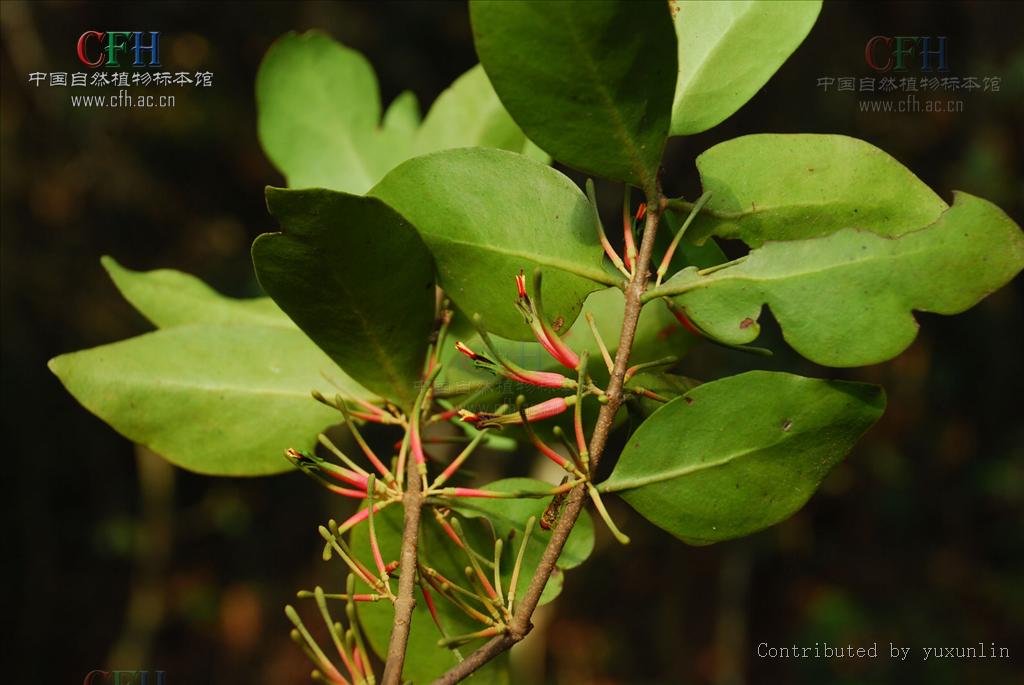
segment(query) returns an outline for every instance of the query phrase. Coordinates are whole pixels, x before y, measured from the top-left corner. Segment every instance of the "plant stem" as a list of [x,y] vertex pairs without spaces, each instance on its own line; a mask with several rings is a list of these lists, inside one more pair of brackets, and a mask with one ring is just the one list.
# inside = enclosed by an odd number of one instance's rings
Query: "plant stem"
[[382,681],[382,685],[400,685],[412,619],[412,615],[416,602],[415,597],[418,536],[423,500],[422,483],[415,459],[408,459],[406,463],[407,473],[407,485],[403,496],[404,522],[400,555],[400,573],[397,597],[394,604],[395,614]]
[[[660,190],[654,189],[647,193],[647,215],[641,244],[634,268],[634,276],[624,287],[625,307],[620,339],[606,393],[608,402],[601,408],[590,444],[591,473],[595,473],[613,425],[615,416],[623,401],[623,385],[642,304],[642,296],[647,286],[655,236],[663,208]],[[532,627],[531,618],[539,602],[541,594],[587,499],[587,486],[581,483],[569,493],[564,511],[552,531],[551,537],[533,577],[517,608],[506,632],[493,638],[435,681],[433,685],[454,685],[526,637]]]

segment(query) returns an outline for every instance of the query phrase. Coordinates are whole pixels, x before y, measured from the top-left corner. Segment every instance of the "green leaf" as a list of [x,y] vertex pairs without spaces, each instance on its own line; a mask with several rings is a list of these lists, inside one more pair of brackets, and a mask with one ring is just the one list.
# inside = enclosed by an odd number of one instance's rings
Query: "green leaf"
[[900,354],[915,338],[918,327],[913,310],[949,315],[962,312],[1011,280],[1024,267],[1024,238],[1016,224],[994,204],[958,191],[953,205],[930,227],[895,238],[886,238],[867,231],[846,229],[825,237],[800,241],[771,242],[751,252],[744,262],[701,277],[691,266],[646,296],[673,295],[694,322],[713,337],[735,344],[749,343],[759,335],[758,319],[763,303],[769,304],[787,342],[799,353],[817,363],[832,366],[855,366],[881,362]]
[[[169,269],[161,269],[144,272],[127,269],[110,257],[102,257],[101,262],[125,299],[158,328],[166,328],[191,324],[242,324],[283,328],[294,331],[299,330],[294,322],[268,297],[247,298],[239,299],[223,296],[192,275]],[[323,369],[328,381],[351,397],[374,398],[373,394],[360,386],[333,363]],[[297,353],[310,360],[320,360],[322,354],[311,340],[305,337],[306,349]]]
[[110,256],[103,256],[101,262],[122,295],[154,325],[161,328],[197,323],[226,324],[238,323],[291,328],[295,326],[270,298],[235,299],[221,295],[197,278],[179,271],[164,269],[143,272],[126,269]]
[[285,232],[260,235],[253,244],[252,252],[257,276],[264,289],[317,345],[323,349],[347,374],[372,391],[407,408],[414,402],[433,319],[435,292],[431,256],[413,228],[404,219],[379,200],[325,190],[286,190],[267,188],[268,209],[281,224]]
[[563,330],[573,323],[587,294],[598,287],[595,282],[610,285],[618,281],[602,268],[603,253],[594,229],[590,206],[585,196],[571,180],[550,167],[517,154],[488,148],[469,148],[444,151],[409,160],[391,172],[371,193],[391,206],[414,225],[434,256],[440,284],[447,294],[466,314],[481,313],[494,334],[527,341],[533,337],[514,304],[516,296],[514,276],[524,269],[528,275],[537,266],[544,268],[544,305],[557,330]]
[[[302,34],[288,33],[276,41],[267,52],[260,66],[256,81],[259,138],[268,157],[283,174],[291,187],[324,187],[352,193],[364,193],[392,167],[407,156],[394,124],[379,130],[381,107],[377,81],[372,68],[362,55],[341,45],[322,33],[312,31]],[[409,105],[398,104],[399,112]]]
[[[336,368],[299,330],[287,327],[237,324],[233,325],[188,325],[161,330],[117,343],[56,357],[48,365],[80,403],[130,440],[145,445],[181,468],[212,475],[267,475],[292,469],[282,453],[287,448],[312,449],[317,433],[338,420],[337,413],[309,397],[313,389],[332,391],[320,374]],[[362,396],[358,385],[343,389],[350,395]]]
[[258,125],[260,141],[268,157],[285,176],[290,187],[322,187],[355,194],[365,193],[391,169],[413,156],[451,147],[490,146],[526,153],[546,163],[549,158],[528,141],[504,109],[479,65],[462,76],[436,100],[421,128],[419,107],[414,94],[406,90],[395,99],[381,118],[380,94],[373,69],[362,55],[313,30],[302,34],[288,33],[274,43],[265,56],[257,76]]
[[584,171],[649,189],[653,188],[669,125],[677,63],[675,38],[667,5],[664,1],[593,1],[585,3],[558,1],[499,2],[472,0],[470,10],[477,53],[505,107],[529,137],[558,160]]
[[704,190],[713,194],[686,236],[701,243],[710,235],[741,239],[754,248],[769,240],[791,240],[822,236],[850,226],[892,237],[932,224],[948,205],[904,166],[883,151],[859,139],[836,135],[793,134],[761,134],[740,137],[715,146],[696,158]]
[[490,147],[524,153],[529,147],[525,136],[506,111],[493,89],[482,67],[477,65],[462,75],[437,98],[417,133],[413,147],[413,157],[445,149],[465,147]]
[[821,7],[820,0],[758,2],[718,1],[714,2],[681,0],[672,3],[678,44],[679,69],[672,114],[671,135],[689,135],[710,129],[732,115],[760,89],[802,42],[815,22]]
[[391,135],[403,137],[403,147],[407,147],[414,138],[420,126],[421,120],[419,105],[415,94],[410,91],[403,91],[395,99],[388,108],[382,122],[382,128],[386,131],[390,131]]
[[754,371],[701,385],[656,411],[631,437],[609,479],[598,488],[603,492],[616,492],[650,522],[691,544],[704,544],[744,536],[786,519],[805,504],[828,472],[883,413],[885,402],[882,388],[865,384],[805,378],[782,373]]

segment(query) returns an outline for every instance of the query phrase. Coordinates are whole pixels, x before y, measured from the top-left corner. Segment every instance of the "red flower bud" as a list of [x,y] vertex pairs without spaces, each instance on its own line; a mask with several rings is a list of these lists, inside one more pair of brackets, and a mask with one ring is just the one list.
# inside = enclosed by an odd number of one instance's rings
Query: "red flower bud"
[[[570,407],[576,404],[577,399],[574,395],[567,397],[556,397],[527,408],[524,411],[527,421],[532,422],[552,417],[560,414]],[[522,425],[522,416],[518,412],[496,416],[477,417],[478,427],[483,428],[498,425]]]
[[530,371],[523,370],[521,371],[508,371],[505,375],[511,379],[522,383],[541,387],[554,388],[565,388],[574,386],[574,382],[562,375],[554,372]]

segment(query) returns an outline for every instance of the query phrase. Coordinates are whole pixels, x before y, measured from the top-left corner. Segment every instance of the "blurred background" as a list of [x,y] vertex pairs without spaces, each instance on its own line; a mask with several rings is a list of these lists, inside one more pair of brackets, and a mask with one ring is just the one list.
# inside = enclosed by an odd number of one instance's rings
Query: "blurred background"
[[[338,512],[339,504],[299,475],[262,479],[211,479],[176,470],[124,440],[75,403],[44,366],[51,356],[140,334],[148,326],[118,295],[97,261],[105,253],[136,269],[169,267],[193,273],[232,296],[257,294],[247,249],[254,236],[273,227],[263,205],[263,186],[284,184],[256,143],[253,79],[263,52],[285,30],[319,28],[366,55],[377,71],[385,104],[405,88],[415,92],[423,109],[475,60],[463,2],[160,3],[2,3],[0,20],[2,184],[2,417],[5,445],[3,671],[10,682],[78,683],[93,668],[166,670],[168,683],[303,683],[310,667],[289,639],[282,607],[299,587],[341,582],[320,559],[315,526]],[[767,367],[882,383],[889,392],[888,412],[796,517],[750,538],[703,548],[686,547],[618,504],[612,513],[634,540],[625,552],[602,530],[593,559],[569,575],[561,598],[539,615],[537,633],[516,650],[517,683],[836,683],[1005,683],[1024,682],[1024,425],[1021,414],[1024,279],[1019,279],[961,317],[920,316],[921,334],[909,350],[887,364],[847,372],[818,368],[783,351]],[[979,2],[867,4],[828,2],[809,38],[761,92],[734,117],[707,133],[670,143],[665,170],[666,190],[696,196],[695,155],[719,141],[752,132],[838,132],[865,139],[897,157],[947,200],[956,188],[986,197],[1024,224],[1024,48],[1020,40],[1024,4]],[[214,72],[214,87],[184,91],[172,110],[72,109],[66,89],[29,86],[31,72],[78,71],[74,45],[84,30],[160,30],[167,69]],[[951,76],[999,77],[999,90],[960,92],[962,113],[860,113],[856,94],[817,87],[819,77],[875,76],[864,64],[864,44],[873,35],[947,36]],[[770,660],[755,655],[760,644],[879,644],[878,660]],[[708,380],[766,363],[704,346],[682,363],[681,372]],[[980,642],[1010,649],[1010,659],[919,660],[921,647],[972,646]],[[887,659],[888,642],[913,648],[905,664]]]

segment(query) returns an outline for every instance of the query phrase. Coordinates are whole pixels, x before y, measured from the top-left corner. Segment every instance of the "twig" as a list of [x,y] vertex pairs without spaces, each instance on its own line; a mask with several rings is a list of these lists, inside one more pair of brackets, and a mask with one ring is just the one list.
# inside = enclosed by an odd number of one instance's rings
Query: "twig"
[[423,501],[422,490],[422,483],[415,458],[406,461],[407,481],[403,497],[404,523],[400,556],[400,573],[397,598],[394,604],[395,614],[392,632],[388,648],[385,668],[381,685],[400,685],[412,619],[412,615],[416,602],[415,597],[418,535]]
[[[591,474],[595,472],[614,422],[615,416],[623,401],[623,384],[642,304],[642,296],[647,286],[655,235],[663,208],[660,190],[653,189],[647,193],[648,209],[640,250],[635,264],[634,276],[625,286],[625,308],[622,330],[607,391],[607,404],[602,406],[590,443]],[[454,685],[524,638],[532,628],[531,617],[573,527],[587,499],[587,487],[582,483],[570,492],[565,509],[556,525],[531,581],[505,633],[493,638],[435,681],[433,685]]]

